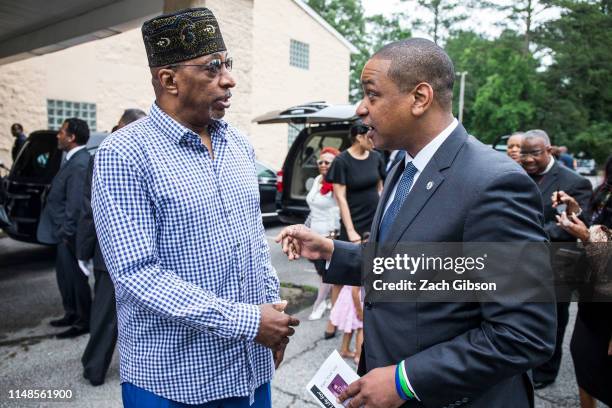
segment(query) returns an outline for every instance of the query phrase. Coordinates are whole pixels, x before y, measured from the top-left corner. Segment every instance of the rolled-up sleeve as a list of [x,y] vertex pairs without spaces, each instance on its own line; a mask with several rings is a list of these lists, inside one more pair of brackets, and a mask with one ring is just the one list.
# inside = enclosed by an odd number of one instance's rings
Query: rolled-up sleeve
[[250,341],[256,337],[259,328],[260,314],[258,306],[218,298],[215,294],[183,279],[173,271],[162,267],[156,246],[155,211],[143,172],[139,168],[116,151],[103,146],[96,154],[92,193],[92,205],[95,223],[103,255],[114,283],[118,302],[129,302],[154,314],[199,331],[213,333],[219,337]]

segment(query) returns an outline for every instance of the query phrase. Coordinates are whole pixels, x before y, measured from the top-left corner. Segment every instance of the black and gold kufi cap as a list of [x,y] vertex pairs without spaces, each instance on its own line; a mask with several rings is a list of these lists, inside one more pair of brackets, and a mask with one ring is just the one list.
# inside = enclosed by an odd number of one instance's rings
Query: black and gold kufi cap
[[161,15],[145,22],[142,27],[142,34],[150,67],[160,67],[218,52],[227,51],[216,18],[208,8],[192,8],[178,11],[174,13]]

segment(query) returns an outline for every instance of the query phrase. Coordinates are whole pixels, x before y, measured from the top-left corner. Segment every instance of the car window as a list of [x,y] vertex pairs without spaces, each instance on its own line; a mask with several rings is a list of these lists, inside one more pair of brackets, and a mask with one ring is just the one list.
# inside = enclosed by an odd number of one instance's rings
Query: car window
[[55,135],[37,135],[37,137],[30,138],[25,144],[12,169],[11,178],[16,181],[28,182],[45,184],[50,183],[52,179],[59,169],[62,153],[57,147],[57,140]]
[[493,148],[498,151],[503,152],[507,152],[507,142],[510,136],[511,135],[505,135],[501,137],[494,143]]
[[348,147],[348,130],[323,131],[319,132],[313,129],[298,153],[293,165],[291,181],[291,189],[290,194],[292,199],[305,199],[305,198],[314,179],[319,174],[317,164],[320,150],[324,147],[333,147],[342,150]]
[[265,166],[258,162],[255,162],[256,169],[258,178],[276,178],[276,173],[271,169]]

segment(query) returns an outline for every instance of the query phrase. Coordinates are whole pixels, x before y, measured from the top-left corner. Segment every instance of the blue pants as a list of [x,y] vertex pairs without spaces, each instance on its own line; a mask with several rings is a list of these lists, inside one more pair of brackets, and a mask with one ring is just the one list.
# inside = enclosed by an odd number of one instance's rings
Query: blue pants
[[271,392],[269,383],[264,384],[255,390],[254,401],[253,405],[249,405],[249,397],[235,397],[212,401],[207,403],[195,405],[191,405],[173,401],[162,397],[129,383],[125,382],[122,385],[122,396],[124,408],[140,408],[144,407],[149,408],[271,408]]

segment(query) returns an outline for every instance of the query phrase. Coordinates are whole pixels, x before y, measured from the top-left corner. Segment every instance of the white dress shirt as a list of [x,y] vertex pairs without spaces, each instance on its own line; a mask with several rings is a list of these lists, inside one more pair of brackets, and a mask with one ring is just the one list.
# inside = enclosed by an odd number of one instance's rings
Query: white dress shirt
[[87,147],[85,146],[87,145],[82,145],[74,148],[67,152],[65,157],[66,161],[69,161],[71,157],[72,157],[79,151]]
[[554,166],[555,162],[554,158],[551,156],[548,164],[546,168],[543,172],[542,172],[537,175],[544,175],[548,173],[552,168]]
[[[423,148],[418,152],[413,159],[408,152],[405,156],[405,165],[406,167],[410,161],[416,167],[417,171],[413,179],[413,182],[409,190],[415,185],[420,175],[436,152],[439,148],[455,129],[457,127],[458,123],[457,119],[453,119],[450,125],[446,128]],[[384,215],[395,197],[398,183],[396,183],[385,205]]]

